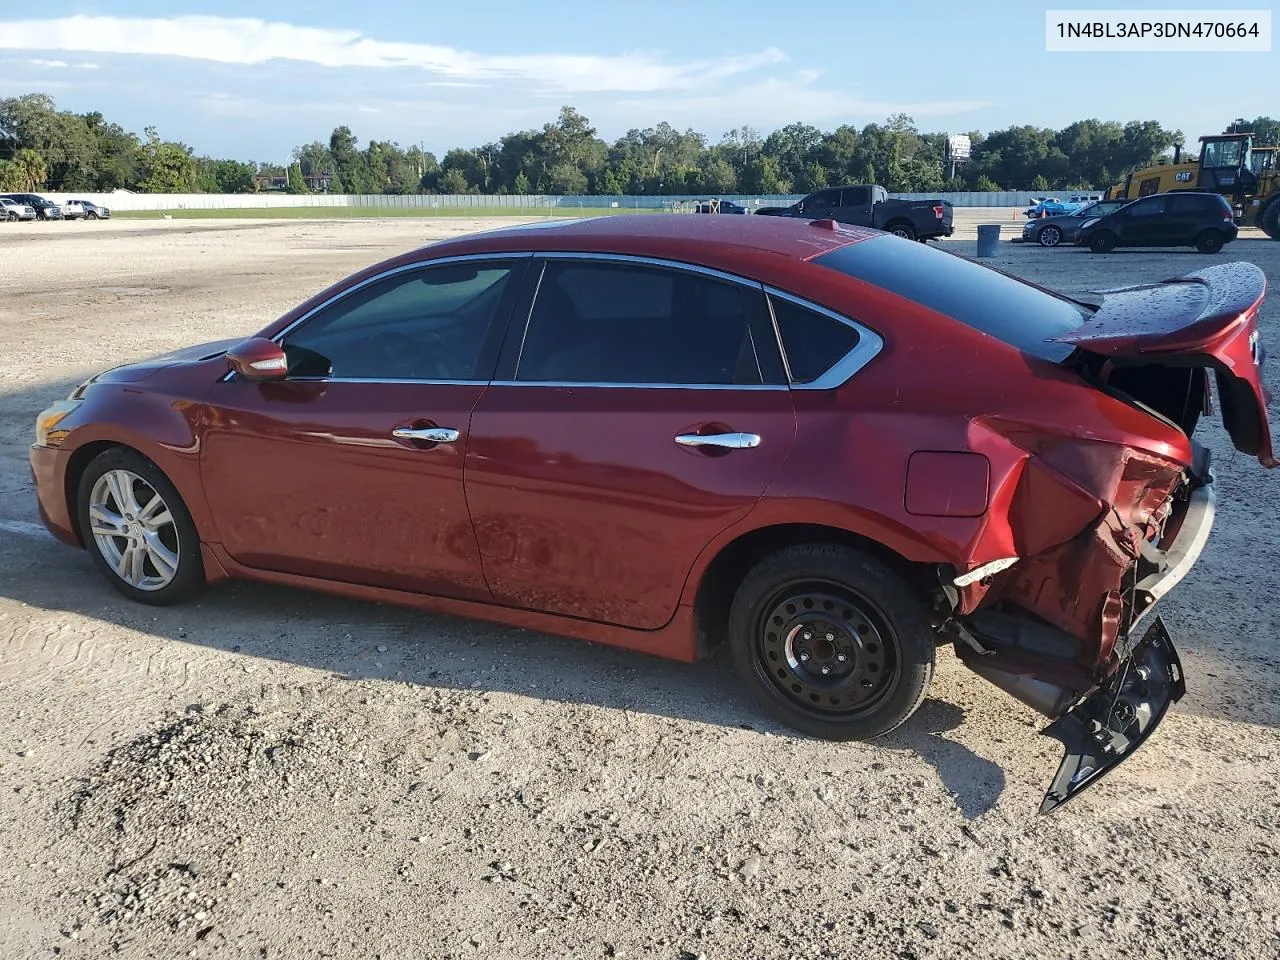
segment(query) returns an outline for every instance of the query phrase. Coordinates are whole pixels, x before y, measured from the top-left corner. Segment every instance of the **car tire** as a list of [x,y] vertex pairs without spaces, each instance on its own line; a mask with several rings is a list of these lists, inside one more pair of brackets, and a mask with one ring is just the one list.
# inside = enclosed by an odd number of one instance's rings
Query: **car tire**
[[1102,254],[1110,252],[1116,247],[1117,242],[1117,238],[1115,234],[1109,231],[1104,230],[1097,233],[1090,237],[1088,242],[1089,248],[1093,253]]
[[1201,232],[1196,238],[1194,244],[1196,249],[1203,254],[1213,254],[1221,251],[1224,245],[1225,239],[1220,231],[1208,229]]
[[1265,234],[1273,240],[1280,240],[1280,196],[1276,196],[1263,210],[1258,222]]
[[917,237],[914,229],[910,224],[898,223],[887,228],[889,232],[894,235],[913,242]]
[[737,674],[769,716],[800,732],[821,739],[842,741],[871,739],[897,728],[920,706],[933,675],[936,646],[925,603],[892,569],[872,555],[846,546],[831,544],[800,544],[769,554],[746,574],[732,601],[729,624],[729,643]]
[[1060,244],[1062,240],[1062,234],[1059,228],[1051,225],[1047,225],[1038,232],[1036,239],[1041,246],[1050,247],[1054,247]]
[[[88,552],[109,583],[130,600],[153,605],[170,605],[193,597],[205,586],[199,537],[193,521],[178,491],[160,469],[140,454],[124,448],[112,448],[93,458],[80,478],[77,491],[77,518]],[[152,498],[161,498],[157,507]]]
[[96,213],[90,212],[85,215],[85,220],[97,220],[98,216]]

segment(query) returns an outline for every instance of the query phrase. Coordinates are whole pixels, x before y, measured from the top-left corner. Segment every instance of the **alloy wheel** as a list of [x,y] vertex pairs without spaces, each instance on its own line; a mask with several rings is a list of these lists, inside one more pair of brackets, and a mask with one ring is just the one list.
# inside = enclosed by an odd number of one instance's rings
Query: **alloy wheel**
[[116,575],[128,585],[143,591],[158,591],[172,583],[178,571],[181,546],[174,517],[160,493],[143,478],[128,470],[116,469],[104,473],[94,484],[90,493],[88,510],[91,530],[96,547]]

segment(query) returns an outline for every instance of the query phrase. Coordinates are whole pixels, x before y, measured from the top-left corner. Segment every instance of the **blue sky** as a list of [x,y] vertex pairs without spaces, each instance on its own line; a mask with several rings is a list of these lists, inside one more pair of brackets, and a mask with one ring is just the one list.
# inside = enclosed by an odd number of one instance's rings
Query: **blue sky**
[[[795,120],[830,129],[844,122],[860,126],[903,110],[924,130],[988,130],[1020,122],[1058,127],[1077,119],[1155,119],[1194,138],[1218,130],[1235,116],[1277,115],[1277,53],[1046,53],[1043,11],[1069,5],[1028,0],[900,0],[820,8],[757,0],[645,0],[643,4],[588,0],[454,2],[277,0],[43,2],[21,5],[34,18],[18,18],[12,2],[0,2],[0,97],[41,90],[76,112],[96,110],[139,134],[147,125],[204,153],[250,160],[283,160],[295,144],[326,138],[335,125],[346,122],[360,138],[419,143],[439,154],[452,145],[473,146],[552,119],[563,103],[582,109],[606,140],[662,120],[703,131],[714,141],[731,128],[748,125],[765,132]],[[1239,9],[1249,2],[1218,4],[1201,0],[1187,9]],[[1173,7],[1130,0],[1112,8]]]

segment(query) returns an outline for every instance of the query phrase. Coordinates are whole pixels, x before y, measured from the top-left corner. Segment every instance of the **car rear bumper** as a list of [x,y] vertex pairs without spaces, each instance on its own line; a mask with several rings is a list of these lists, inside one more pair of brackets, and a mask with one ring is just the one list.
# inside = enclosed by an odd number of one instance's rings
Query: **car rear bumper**
[[48,530],[59,540],[73,546],[82,546],[76,534],[70,514],[66,494],[65,477],[69,454],[59,449],[32,444],[30,451],[30,464],[40,518]]

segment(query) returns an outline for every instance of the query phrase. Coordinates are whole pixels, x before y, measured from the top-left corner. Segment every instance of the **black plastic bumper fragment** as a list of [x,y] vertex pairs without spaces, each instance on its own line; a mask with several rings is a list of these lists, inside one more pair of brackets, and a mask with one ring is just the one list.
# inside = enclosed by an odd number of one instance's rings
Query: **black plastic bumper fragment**
[[1102,778],[1142,745],[1162,720],[1170,705],[1185,694],[1184,676],[1178,656],[1163,620],[1157,616],[1129,657],[1109,679],[1044,729],[1043,733],[1060,741],[1065,746],[1065,756],[1039,810],[1042,814],[1052,812]]

